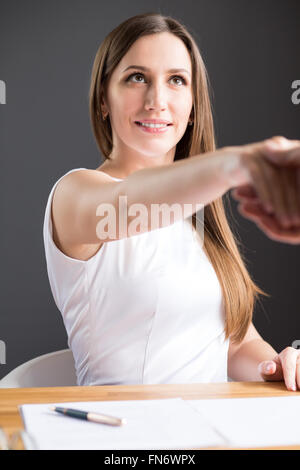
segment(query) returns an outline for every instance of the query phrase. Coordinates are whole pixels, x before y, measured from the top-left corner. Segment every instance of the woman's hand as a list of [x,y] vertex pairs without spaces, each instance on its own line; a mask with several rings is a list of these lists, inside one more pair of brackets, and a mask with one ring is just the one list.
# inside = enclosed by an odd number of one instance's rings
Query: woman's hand
[[265,141],[264,152],[268,160],[278,167],[300,168],[300,140],[289,140],[282,136],[276,136]]
[[270,360],[261,362],[258,367],[258,370],[262,377],[266,381],[284,381],[287,389],[293,391],[300,390],[300,350],[291,347],[287,347],[271,361]]

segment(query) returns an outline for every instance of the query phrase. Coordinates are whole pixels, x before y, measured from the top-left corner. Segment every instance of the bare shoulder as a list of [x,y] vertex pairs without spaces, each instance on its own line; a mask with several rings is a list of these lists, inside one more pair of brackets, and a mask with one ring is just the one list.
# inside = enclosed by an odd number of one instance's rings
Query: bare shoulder
[[102,183],[105,184],[115,182],[108,174],[97,170],[84,169],[72,172],[67,174],[60,180],[55,189],[52,200],[51,213],[53,232],[53,240],[59,250],[69,257],[82,260],[86,260],[93,256],[101,247],[103,243],[71,243],[71,235],[74,234],[75,224],[78,212],[85,194],[88,194],[90,190]]
[[62,188],[70,190],[74,189],[78,185],[83,185],[96,183],[103,182],[103,183],[108,182],[114,182],[113,178],[111,178],[108,174],[101,171],[89,169],[81,169],[83,170],[78,170],[67,174],[60,180],[55,189],[55,193],[59,193],[62,189]]
[[70,204],[74,204],[78,198],[82,195],[85,190],[89,190],[96,186],[98,188],[100,183],[115,183],[115,180],[105,173],[97,170],[83,169],[84,170],[79,170],[66,174],[59,182],[56,187],[53,195],[52,204],[53,210],[56,211],[62,207],[70,208]]

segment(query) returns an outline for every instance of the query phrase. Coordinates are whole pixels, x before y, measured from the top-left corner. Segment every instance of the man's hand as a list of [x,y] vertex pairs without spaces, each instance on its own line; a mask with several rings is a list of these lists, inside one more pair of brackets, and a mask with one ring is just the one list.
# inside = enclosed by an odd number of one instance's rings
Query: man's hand
[[238,202],[239,200],[238,210],[240,214],[256,223],[256,224],[270,239],[295,245],[300,243],[300,224],[295,226],[291,225],[288,227],[283,227],[279,222],[275,215],[267,213],[261,204],[252,186],[247,185],[234,189],[231,194]]
[[[274,240],[291,244],[300,244],[300,140],[289,140],[279,136],[265,141],[264,154],[267,164],[265,167],[265,191],[268,197],[264,196],[264,202],[263,204],[261,194],[258,194],[253,185],[248,184],[235,188],[231,193],[234,198],[239,202],[238,209],[241,215],[255,222],[258,227],[270,238]],[[266,206],[266,199],[268,203]]]

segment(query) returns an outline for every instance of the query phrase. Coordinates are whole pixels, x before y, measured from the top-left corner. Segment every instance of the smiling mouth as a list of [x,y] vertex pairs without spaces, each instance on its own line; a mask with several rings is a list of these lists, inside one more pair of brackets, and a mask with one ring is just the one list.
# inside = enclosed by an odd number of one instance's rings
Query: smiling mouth
[[[141,122],[137,121],[135,121],[136,124],[143,127],[150,127],[154,128],[157,126],[143,126],[143,124]],[[157,127],[159,128],[160,127],[164,127],[171,126],[174,124],[171,123],[167,124],[163,124]]]

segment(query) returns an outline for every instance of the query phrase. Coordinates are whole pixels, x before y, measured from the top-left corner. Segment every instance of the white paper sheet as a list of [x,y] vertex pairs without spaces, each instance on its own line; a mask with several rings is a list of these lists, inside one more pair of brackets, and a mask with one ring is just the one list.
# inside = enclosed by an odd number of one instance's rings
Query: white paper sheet
[[275,397],[253,398],[222,399],[188,400],[188,403],[200,412],[201,416],[205,416],[213,426],[227,438],[231,447],[260,447],[294,445],[300,445],[300,428],[299,424],[300,410],[300,396],[292,397]]
[[[19,407],[26,431],[35,439],[34,448],[27,442],[27,448],[44,449],[182,449],[224,445],[224,440],[193,407],[180,398],[171,398],[173,399],[86,402],[41,404],[24,404]],[[49,410],[49,406],[60,406],[102,413],[127,419],[127,424],[118,427],[89,422],[65,416]]]

